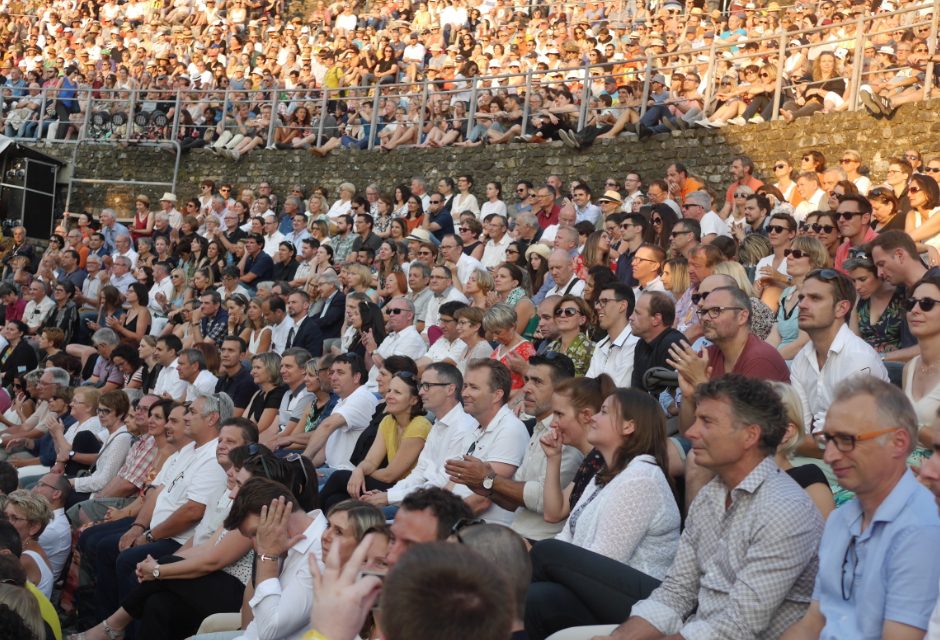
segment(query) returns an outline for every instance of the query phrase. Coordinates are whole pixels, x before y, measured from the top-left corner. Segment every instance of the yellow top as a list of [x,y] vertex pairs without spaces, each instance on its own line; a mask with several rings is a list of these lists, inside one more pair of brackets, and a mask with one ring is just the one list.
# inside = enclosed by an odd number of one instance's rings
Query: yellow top
[[35,586],[27,580],[26,587],[33,595],[37,600],[42,619],[47,623],[52,630],[56,640],[62,640],[62,633],[60,621],[56,611],[48,598]]
[[[386,458],[389,463],[393,460],[397,453],[402,440],[408,438],[419,438],[426,441],[432,425],[425,416],[420,416],[413,418],[400,435],[397,422],[392,415],[386,415],[379,424],[379,435],[385,443],[387,453]],[[413,464],[401,477],[405,477],[413,468]]]

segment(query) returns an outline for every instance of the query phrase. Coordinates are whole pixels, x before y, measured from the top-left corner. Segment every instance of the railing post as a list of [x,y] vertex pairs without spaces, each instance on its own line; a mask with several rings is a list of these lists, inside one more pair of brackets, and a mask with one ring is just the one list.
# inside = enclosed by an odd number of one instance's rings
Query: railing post
[[[720,85],[720,78],[713,77],[717,69],[716,60],[716,52],[717,48],[714,39],[709,48],[709,56],[708,68],[706,72],[706,76],[709,80],[706,84],[706,91],[703,103],[703,117],[707,117],[706,112],[715,91],[715,87]],[[782,75],[782,66],[778,74]]]
[[279,93],[276,87],[272,92],[271,105],[271,115],[267,133],[265,147],[273,145],[273,138],[277,113],[277,108]]
[[324,87],[321,93],[320,115],[318,125],[317,136],[314,145],[315,147],[319,147],[322,143],[322,139],[324,128],[324,119],[326,115],[328,102],[327,97],[328,89]]
[[525,74],[525,98],[523,102],[523,110],[520,135],[525,135],[526,129],[530,115],[530,104],[529,102],[532,90],[532,77],[535,72],[534,70],[527,70]]
[[174,115],[170,133],[170,141],[178,141],[179,130],[180,112],[182,107],[181,90],[177,88],[176,95],[176,101],[174,109]]
[[931,31],[927,41],[930,57],[925,71],[926,75],[924,95],[924,100],[930,99],[933,87],[933,76],[935,65],[933,57],[940,48],[937,43],[938,33],[938,22],[940,10],[940,0],[934,0],[933,5],[933,10],[931,14]]
[[373,150],[375,141],[377,134],[377,128],[379,123],[380,87],[382,85],[375,84],[372,108],[372,119],[370,126],[368,140],[368,149]]
[[865,36],[865,28],[864,30],[865,19],[861,14],[856,21],[856,34],[855,32],[856,44],[853,59],[853,76],[850,80],[852,87],[850,94],[848,110],[853,111],[857,109],[859,93],[863,78],[864,58]]
[[129,142],[131,138],[131,134],[136,125],[134,118],[134,112],[136,104],[136,97],[139,89],[136,88],[129,92],[127,118],[124,141]]
[[76,142],[80,142],[87,134],[92,112],[93,102],[94,97],[93,96],[92,89],[89,87],[86,91],[88,98],[84,115],[84,120],[82,125],[76,136]]
[[425,121],[425,114],[427,107],[429,92],[427,77],[422,80],[421,105],[419,111],[418,127],[416,133],[416,137],[415,144],[419,144]]
[[36,140],[41,141],[43,137],[42,132],[44,123],[46,119],[46,110],[49,105],[47,89],[46,87],[42,87],[40,96],[42,96],[41,102],[40,115],[36,130]]
[[645,74],[641,99],[640,112],[641,118],[647,110],[647,103],[649,99],[651,85],[651,81],[653,65],[653,56],[647,56]]
[[477,106],[477,89],[478,77],[474,75],[471,79],[471,97],[467,115],[468,121],[467,134],[471,131],[474,125]]
[[579,110],[579,118],[576,131],[579,131],[586,126],[588,115],[591,79],[589,62],[582,65],[582,71],[585,75],[582,83],[581,102]]
[[786,57],[786,47],[788,34],[782,33],[779,38],[778,55],[777,70],[771,119],[775,120],[779,118],[779,113],[782,100],[784,65]]

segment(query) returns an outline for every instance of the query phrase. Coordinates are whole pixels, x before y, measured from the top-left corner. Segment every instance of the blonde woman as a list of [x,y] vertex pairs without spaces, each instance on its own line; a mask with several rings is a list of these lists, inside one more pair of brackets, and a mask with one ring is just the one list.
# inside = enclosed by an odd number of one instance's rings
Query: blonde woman
[[575,365],[575,375],[583,376],[588,370],[594,349],[594,344],[587,335],[587,331],[594,321],[594,315],[587,301],[580,297],[566,294],[557,304],[553,313],[555,324],[559,333],[558,338],[549,345],[548,349],[568,356]]
[[[44,622],[38,598],[30,589],[36,589],[30,583],[29,587],[19,586],[11,582],[0,584],[0,604],[8,608],[23,621],[19,624],[11,620],[8,626],[5,630],[10,638],[45,638],[46,634]],[[55,615],[55,612],[47,600],[46,605]]]
[[[790,384],[774,381],[769,382],[780,397],[786,414],[787,430],[775,454],[775,463],[805,490],[825,519],[835,508],[833,495],[825,475],[818,465],[811,462],[794,466],[793,459],[806,439],[803,405],[798,394]],[[815,446],[814,442],[808,442],[806,446]]]
[[379,297],[378,293],[373,287],[373,276],[371,270],[366,266],[359,264],[349,264],[342,267],[346,274],[347,295],[350,293],[361,293],[365,295],[373,302],[379,304]]
[[257,425],[260,434],[275,424],[281,401],[285,393],[290,390],[283,383],[280,373],[281,356],[269,351],[252,356],[250,372],[252,379],[259,388],[250,400],[243,415]]
[[265,322],[262,306],[262,301],[256,297],[249,302],[246,314],[246,327],[240,336],[248,346],[247,352],[249,358],[267,352],[270,347],[272,339],[272,328]]
[[495,285],[493,277],[488,270],[480,269],[476,269],[470,275],[464,288],[464,294],[470,299],[470,306],[485,310],[492,304],[495,294],[491,296],[491,292],[494,291]]
[[38,539],[53,517],[50,505],[44,497],[26,490],[18,489],[7,495],[3,512],[6,520],[13,525],[20,537],[22,548],[20,562],[29,579],[47,598],[51,596],[55,579],[47,553],[39,544]]
[[688,266],[688,260],[682,256],[668,260],[664,265],[661,279],[665,288],[678,300],[683,296],[690,286],[690,282]]

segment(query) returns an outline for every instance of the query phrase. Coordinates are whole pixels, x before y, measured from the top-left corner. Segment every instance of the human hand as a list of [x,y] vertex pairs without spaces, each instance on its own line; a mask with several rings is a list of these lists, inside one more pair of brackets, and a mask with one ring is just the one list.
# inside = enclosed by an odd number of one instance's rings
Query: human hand
[[540,437],[539,442],[546,457],[548,460],[560,459],[562,452],[563,444],[561,435],[557,428],[552,428]]
[[295,544],[306,537],[301,533],[291,537],[288,531],[288,524],[293,506],[287,503],[284,497],[278,497],[268,506],[262,506],[259,523],[255,540],[255,549],[257,554],[277,557],[282,555]]
[[707,350],[703,350],[701,355],[695,352],[686,341],[672,345],[669,353],[670,357],[665,361],[668,365],[674,367],[679,374],[679,383],[684,397],[689,397],[694,393],[695,387],[709,380],[712,370],[709,364]]
[[376,534],[369,534],[359,544],[344,566],[340,560],[339,545],[332,545],[321,572],[315,557],[311,554],[308,558],[313,582],[314,597],[317,605],[312,608],[310,623],[312,628],[331,640],[351,640],[356,637],[381,591],[382,583],[378,577],[370,575],[359,576],[370,548],[376,538]]
[[471,488],[477,488],[482,487],[483,480],[489,471],[489,466],[477,457],[466,455],[461,458],[452,459],[445,461],[445,471],[449,476],[451,481],[457,484],[463,484]]
[[139,537],[140,526],[132,526],[126,533],[122,535],[119,541],[118,547],[120,551],[124,551],[137,545]]
[[159,564],[153,557],[148,554],[146,558],[137,564],[135,572],[138,582],[154,581],[153,571]]
[[365,477],[360,468],[357,468],[352,471],[350,478],[347,484],[347,492],[350,497],[357,499],[361,497],[365,489]]
[[379,491],[371,491],[362,495],[360,499],[368,503],[381,508],[389,505],[387,492]]

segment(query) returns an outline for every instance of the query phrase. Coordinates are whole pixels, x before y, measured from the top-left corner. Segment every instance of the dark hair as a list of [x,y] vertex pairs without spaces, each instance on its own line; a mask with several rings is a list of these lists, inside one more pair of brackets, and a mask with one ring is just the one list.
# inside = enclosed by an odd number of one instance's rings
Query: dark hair
[[505,364],[496,360],[486,359],[477,359],[470,361],[465,370],[468,371],[480,369],[485,369],[489,370],[488,380],[490,391],[494,392],[498,391],[502,391],[502,401],[505,405],[509,401],[512,383],[511,372]]
[[[8,581],[9,584],[24,587],[27,580],[27,576],[20,561],[14,555],[0,554],[0,581]],[[18,638],[23,636],[12,636]]]
[[13,555],[18,558],[22,555],[22,541],[19,534],[14,526],[5,517],[0,519],[0,551],[7,550]]
[[842,301],[848,301],[852,307],[854,307],[857,295],[851,279],[843,273],[830,269],[816,269],[807,274],[804,280],[816,280],[824,283],[830,286],[833,296],[833,302],[838,303]]
[[6,461],[0,461],[0,495],[5,495],[10,493],[18,488],[19,481],[18,476],[18,470]]
[[259,431],[255,422],[247,418],[238,416],[233,416],[223,421],[220,425],[220,429],[229,426],[236,427],[240,429],[243,439],[246,444],[257,443],[259,438]]
[[158,342],[163,342],[166,348],[170,349],[177,353],[179,353],[182,349],[182,342],[179,337],[174,334],[167,334],[158,338]]
[[291,492],[285,485],[263,477],[252,477],[239,490],[237,495],[223,524],[227,530],[235,530],[251,515],[259,515],[263,507],[268,506],[276,499],[283,497],[288,505],[296,509],[301,507]]
[[333,362],[333,365],[340,364],[346,364],[350,366],[352,375],[359,375],[360,384],[365,384],[365,382],[368,377],[368,372],[365,367],[363,360],[358,354],[347,352],[336,357]]
[[760,448],[768,455],[773,455],[785,435],[787,424],[786,413],[779,395],[766,381],[737,374],[730,374],[697,386],[694,399],[697,404],[707,399],[726,401],[731,405],[735,421],[743,425],[758,425],[761,430]]
[[[855,194],[846,194],[841,197],[840,204],[846,202],[854,202],[858,205],[860,214],[872,214],[872,206],[867,197],[857,193]],[[777,215],[773,216],[777,218]]]
[[502,640],[510,636],[515,600],[504,572],[468,546],[442,543],[416,545],[405,554],[388,575],[382,593],[382,629],[388,640],[413,640],[421,638],[473,638],[477,640]]
[[916,245],[912,239],[906,232],[898,230],[889,230],[881,233],[865,247],[865,252],[871,257],[873,248],[878,247],[884,251],[890,253],[898,249],[902,249],[913,259],[919,259],[919,254]]
[[125,343],[120,343],[111,351],[111,360],[113,361],[115,357],[121,357],[136,371],[140,366],[141,361],[137,349]]
[[605,285],[602,290],[612,290],[617,301],[628,301],[626,317],[628,318],[633,312],[635,308],[635,295],[633,289],[628,285],[618,281],[614,281]]
[[665,416],[659,403],[648,394],[633,388],[618,388],[611,395],[620,410],[610,418],[635,422],[635,431],[619,445],[615,453],[612,463],[597,474],[596,483],[600,486],[606,485],[628,466],[631,461],[639,455],[647,454],[653,457],[669,480],[667,440]]
[[660,315],[663,325],[667,328],[672,326],[675,319],[675,304],[671,296],[664,292],[660,291],[649,291],[643,295],[649,300],[650,312],[651,315]]
[[453,526],[463,519],[473,519],[473,514],[469,507],[460,497],[447,490],[435,487],[417,489],[406,496],[400,504],[400,508],[406,511],[420,511],[429,510],[437,520],[437,541],[445,541],[450,536]]
[[546,366],[550,368],[551,372],[551,381],[554,386],[567,379],[574,377],[575,373],[575,366],[571,358],[564,354],[559,352],[549,351],[549,352],[534,355],[529,358],[529,366]]

